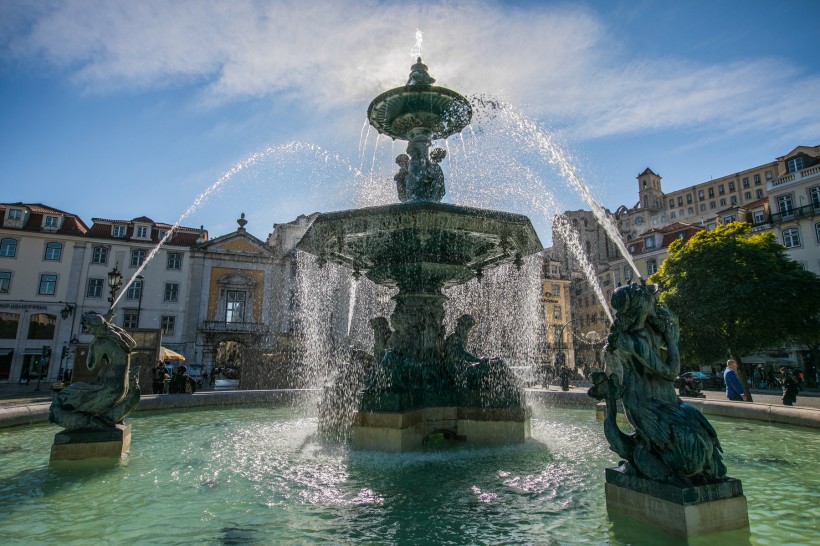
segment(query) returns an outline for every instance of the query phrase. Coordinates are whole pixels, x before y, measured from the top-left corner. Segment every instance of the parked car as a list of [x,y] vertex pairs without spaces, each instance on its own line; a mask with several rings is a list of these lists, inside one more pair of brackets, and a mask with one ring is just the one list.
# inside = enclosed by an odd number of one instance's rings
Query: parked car
[[725,387],[722,377],[713,375],[709,373],[697,371],[691,371],[680,374],[674,383],[675,388],[679,388],[683,380],[688,377],[691,377],[699,387],[699,388],[709,390],[723,390]]

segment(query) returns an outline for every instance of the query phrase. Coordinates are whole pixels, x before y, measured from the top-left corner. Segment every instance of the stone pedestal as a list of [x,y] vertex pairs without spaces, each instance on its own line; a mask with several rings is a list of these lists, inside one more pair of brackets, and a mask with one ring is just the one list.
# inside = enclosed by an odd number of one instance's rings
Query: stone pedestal
[[417,450],[422,446],[429,435],[439,433],[461,440],[489,445],[499,445],[523,442],[530,437],[530,411],[526,408],[480,408],[433,407],[395,413],[359,412],[355,418],[351,433],[351,445],[353,449],[395,452],[403,452]]
[[115,429],[102,431],[63,431],[55,435],[55,439],[51,452],[50,461],[74,461],[98,458],[109,458],[118,459],[129,450],[131,439],[131,425],[116,425]]
[[723,482],[702,486],[680,487],[626,474],[619,469],[606,469],[606,500],[608,512],[625,515],[677,535],[687,537],[723,531],[748,528],[749,524],[746,500],[739,480],[729,478]]

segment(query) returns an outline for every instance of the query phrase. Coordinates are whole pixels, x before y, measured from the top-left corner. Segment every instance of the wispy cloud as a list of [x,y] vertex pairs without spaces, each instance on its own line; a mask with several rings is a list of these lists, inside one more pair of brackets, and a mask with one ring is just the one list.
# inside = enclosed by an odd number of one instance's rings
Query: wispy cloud
[[2,9],[6,18],[0,29],[4,61],[41,59],[70,74],[71,79],[88,93],[107,93],[130,89],[140,90],[200,84],[202,102],[216,104],[256,97],[273,97],[311,110],[330,111],[366,101],[376,92],[399,84],[408,71],[416,27],[424,30],[423,55],[440,84],[468,93],[500,93],[580,139],[676,128],[710,127],[737,132],[798,123],[817,127],[820,113],[804,109],[820,95],[820,78],[804,76],[797,67],[772,58],[708,65],[685,59],[637,58],[625,52],[614,31],[591,9],[569,5],[519,8],[492,1],[433,1],[420,4],[350,0],[316,3],[284,0],[228,2],[203,0],[120,2],[83,0],[31,5],[6,1]]

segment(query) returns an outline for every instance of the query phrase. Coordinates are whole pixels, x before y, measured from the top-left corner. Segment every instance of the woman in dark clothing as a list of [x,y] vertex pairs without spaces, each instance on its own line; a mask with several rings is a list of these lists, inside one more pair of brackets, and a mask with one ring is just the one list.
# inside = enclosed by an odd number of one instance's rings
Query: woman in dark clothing
[[781,368],[780,370],[783,375],[783,393],[782,400],[784,405],[793,406],[796,401],[796,397],[799,389],[797,380],[792,373],[790,369],[786,368]]

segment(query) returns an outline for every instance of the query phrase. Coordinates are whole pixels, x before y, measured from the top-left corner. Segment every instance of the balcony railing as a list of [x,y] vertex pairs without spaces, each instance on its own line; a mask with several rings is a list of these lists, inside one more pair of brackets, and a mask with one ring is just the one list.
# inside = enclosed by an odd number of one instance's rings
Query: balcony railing
[[204,321],[200,327],[200,331],[208,333],[237,333],[260,334],[266,334],[270,330],[269,325],[263,323],[247,322],[210,321]]
[[796,219],[809,217],[820,214],[820,204],[812,204],[782,212],[775,213],[771,215],[771,223],[776,224],[782,223],[788,221],[792,221]]
[[788,173],[783,175],[771,182],[771,187],[775,187],[790,183],[793,181],[802,179],[820,173],[820,165],[816,165],[800,171]]

